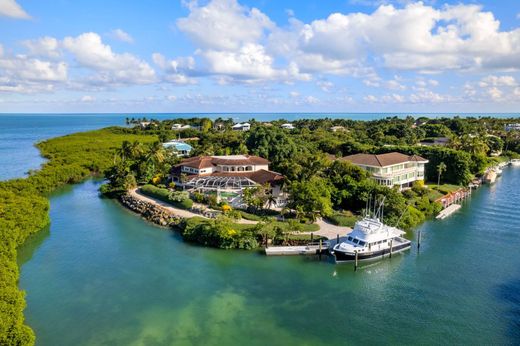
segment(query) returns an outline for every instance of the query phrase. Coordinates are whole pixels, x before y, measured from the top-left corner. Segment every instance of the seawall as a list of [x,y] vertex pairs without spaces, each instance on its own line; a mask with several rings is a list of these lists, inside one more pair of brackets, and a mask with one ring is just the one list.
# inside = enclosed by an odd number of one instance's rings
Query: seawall
[[119,197],[120,203],[127,208],[134,212],[139,214],[148,221],[161,226],[168,227],[175,226],[179,224],[184,219],[161,207],[151,203],[137,199],[129,194],[124,194]]

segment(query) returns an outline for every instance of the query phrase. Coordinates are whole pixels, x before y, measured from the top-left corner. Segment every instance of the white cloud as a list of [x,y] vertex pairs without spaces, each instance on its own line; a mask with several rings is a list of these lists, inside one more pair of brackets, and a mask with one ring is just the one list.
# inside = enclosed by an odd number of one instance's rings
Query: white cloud
[[500,31],[499,22],[491,12],[484,12],[480,6],[468,5],[444,6],[438,9],[420,2],[407,4],[404,8],[397,8],[391,5],[382,5],[371,14],[357,13],[344,14],[334,13],[325,19],[316,20],[306,25],[293,20],[290,27],[284,30],[278,29],[271,36],[271,43],[276,46],[282,46],[277,51],[284,52],[298,63],[303,72],[309,69],[316,70],[318,66],[327,73],[333,73],[363,61],[367,64],[367,56],[373,56],[375,62],[381,61],[385,67],[406,70],[416,70],[427,73],[456,69],[464,70],[473,69],[520,69],[520,44],[520,28],[509,31]]
[[0,0],[0,16],[5,16],[18,19],[29,19],[31,18],[15,0]]
[[167,100],[171,102],[173,102],[177,100],[177,97],[174,95],[169,95],[168,97],[167,95]]
[[315,104],[317,104],[321,101],[319,99],[313,96],[307,96],[305,99],[305,103],[312,105]]
[[151,55],[153,61],[164,73],[163,79],[168,82],[179,85],[196,84],[196,80],[189,75],[196,73],[195,68],[195,61],[193,57],[180,57],[174,60],[167,60],[161,53],[155,53]]
[[509,75],[499,76],[493,75],[489,75],[481,80],[478,85],[483,88],[490,86],[500,86],[513,87],[517,85],[517,83],[514,77]]
[[492,87],[487,90],[488,95],[494,100],[496,101],[501,99],[503,95],[503,93],[501,90],[496,87]]
[[45,57],[52,58],[56,58],[60,57],[61,53],[60,48],[60,42],[56,38],[47,36],[34,40],[28,40],[21,42],[27,49],[30,55],[40,56]]
[[364,97],[363,100],[367,102],[372,103],[378,102],[378,98],[376,96],[372,95],[368,95]]
[[94,97],[90,95],[85,95],[81,97],[80,101],[86,103],[92,102],[95,101],[95,97]]
[[322,91],[326,92],[330,92],[334,86],[334,85],[332,82],[328,81],[318,81],[316,84],[319,86]]
[[113,39],[128,43],[133,43],[134,41],[133,37],[129,34],[121,29],[118,28],[113,30],[109,33],[109,37],[110,37]]
[[296,91],[292,91],[288,94],[292,97],[295,98],[300,96],[300,93]]
[[248,9],[240,4],[235,0],[214,0],[209,2],[206,6],[201,7],[192,3],[189,16],[177,20],[177,25],[180,30],[188,35],[199,47],[204,49],[227,50],[233,50],[240,49],[243,45],[254,43],[261,39],[265,30],[274,26],[274,25],[268,17],[256,8]]
[[66,37],[63,41],[63,47],[74,55],[77,62],[83,66],[97,71],[99,74],[89,80],[94,83],[123,84],[147,84],[156,81],[155,71],[150,67],[148,63],[129,53],[118,54],[113,52],[110,46],[103,44],[100,36],[92,32],[88,32],[75,37]]

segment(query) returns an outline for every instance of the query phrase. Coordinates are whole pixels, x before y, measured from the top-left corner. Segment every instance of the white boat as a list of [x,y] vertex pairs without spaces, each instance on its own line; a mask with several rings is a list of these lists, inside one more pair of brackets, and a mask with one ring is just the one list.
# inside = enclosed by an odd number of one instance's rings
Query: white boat
[[[346,240],[335,245],[330,252],[335,258],[335,262],[346,262],[355,261],[357,256],[358,261],[372,260],[384,258],[392,253],[398,253],[407,250],[411,247],[411,242],[401,236],[406,232],[397,228],[386,225],[379,219],[378,214],[371,216],[367,213],[365,217],[356,223],[352,231],[347,234]],[[379,210],[379,214],[382,219],[382,203]]]
[[512,166],[516,166],[520,167],[520,159],[513,159],[510,161]]

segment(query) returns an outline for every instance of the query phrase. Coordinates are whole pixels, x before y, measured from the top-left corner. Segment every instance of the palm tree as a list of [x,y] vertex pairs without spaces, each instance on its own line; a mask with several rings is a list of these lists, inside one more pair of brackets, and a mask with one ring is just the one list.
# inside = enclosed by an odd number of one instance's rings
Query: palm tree
[[442,174],[446,171],[447,167],[445,163],[443,162],[442,162],[437,166],[438,178],[438,187],[440,184],[440,179]]
[[152,169],[154,175],[156,170],[156,165],[159,165],[163,163],[165,159],[165,150],[161,143],[159,142],[154,142],[148,146],[147,150],[145,154],[145,161],[152,164]]

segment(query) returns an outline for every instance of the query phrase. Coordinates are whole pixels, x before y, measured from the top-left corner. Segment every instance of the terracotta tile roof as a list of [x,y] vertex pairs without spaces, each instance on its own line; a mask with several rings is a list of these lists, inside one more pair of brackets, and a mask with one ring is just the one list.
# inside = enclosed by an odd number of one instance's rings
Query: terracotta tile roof
[[369,154],[357,154],[344,157],[341,160],[349,161],[355,164],[371,166],[378,167],[384,167],[409,162],[411,161],[428,163],[428,160],[416,155],[409,156],[401,153],[395,152],[390,153],[382,154],[379,155]]
[[232,155],[228,156],[198,156],[186,159],[182,161],[178,166],[185,166],[199,169],[206,168],[218,165],[268,165],[269,161],[263,158],[257,156],[247,155]]

